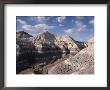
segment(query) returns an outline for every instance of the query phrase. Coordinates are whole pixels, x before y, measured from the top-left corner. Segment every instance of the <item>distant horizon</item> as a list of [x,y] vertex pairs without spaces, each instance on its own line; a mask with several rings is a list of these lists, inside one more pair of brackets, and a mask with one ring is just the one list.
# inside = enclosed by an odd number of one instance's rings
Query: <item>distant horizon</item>
[[34,37],[41,33],[48,31],[48,32],[57,36],[60,36],[67,35],[71,37],[77,41],[82,41],[84,42],[88,40],[93,37],[94,37],[94,16],[45,16],[47,17],[43,16],[17,16],[16,19],[16,31],[22,31],[26,32]]

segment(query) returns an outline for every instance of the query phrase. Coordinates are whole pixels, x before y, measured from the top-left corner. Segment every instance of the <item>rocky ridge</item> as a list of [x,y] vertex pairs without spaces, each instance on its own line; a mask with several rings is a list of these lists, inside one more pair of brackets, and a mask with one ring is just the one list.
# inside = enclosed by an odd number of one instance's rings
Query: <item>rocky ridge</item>
[[[19,73],[26,74],[26,70],[28,71],[32,70],[30,71],[37,74],[43,73],[41,74],[45,73],[54,74],[71,74],[75,72],[79,69],[78,67],[79,63],[77,61],[81,61],[76,59],[76,58],[82,57],[82,62],[84,58],[83,58],[86,54],[90,54],[86,51],[88,51],[88,48],[93,48],[91,44],[89,41],[87,43],[83,42],[76,41],[72,38],[71,37],[66,35],[62,36],[55,36],[55,35],[50,33],[47,31],[40,34],[34,37],[33,37],[27,33],[23,31],[24,32],[19,32],[15,33],[17,34],[16,41],[17,39],[16,45],[17,53],[17,61],[16,66],[17,66],[16,70],[18,74]],[[73,64],[74,61],[75,63],[75,59],[77,63]],[[82,54],[85,50],[86,52],[83,54]],[[38,68],[41,68],[41,70],[38,70]],[[64,68],[62,69],[62,66],[64,66]],[[92,52],[93,49],[90,51]],[[26,69],[31,68],[28,70]],[[71,70],[68,71],[68,69],[69,69]],[[63,70],[66,70],[67,71],[64,71]],[[63,71],[63,72],[64,73],[60,72]],[[88,46],[91,45],[90,47]],[[92,55],[91,57],[93,57]],[[89,56],[88,58],[90,58]],[[68,56],[70,57],[67,57]],[[61,68],[58,68],[59,67]]]

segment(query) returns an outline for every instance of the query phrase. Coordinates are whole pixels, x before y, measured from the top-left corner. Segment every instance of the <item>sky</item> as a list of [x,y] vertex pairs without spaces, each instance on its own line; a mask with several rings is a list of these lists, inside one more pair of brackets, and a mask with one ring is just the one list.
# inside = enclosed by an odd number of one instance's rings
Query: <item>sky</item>
[[58,35],[56,36],[68,35],[72,37],[74,39],[78,41],[86,41],[90,39],[92,37],[94,37],[94,16],[16,16],[16,30],[19,31],[24,31],[34,36],[35,36],[43,32],[48,31],[53,34]]

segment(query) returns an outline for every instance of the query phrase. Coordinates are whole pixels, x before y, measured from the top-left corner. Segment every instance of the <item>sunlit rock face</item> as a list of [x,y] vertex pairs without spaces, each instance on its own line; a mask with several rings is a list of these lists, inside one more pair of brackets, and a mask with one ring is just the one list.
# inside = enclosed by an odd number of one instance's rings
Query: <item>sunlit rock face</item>
[[87,47],[83,49],[74,56],[70,54],[69,58],[63,61],[62,62],[55,65],[50,69],[48,73],[51,74],[93,74],[94,72],[94,43],[91,44]]
[[[83,49],[72,58],[71,56],[70,61],[72,64],[72,65],[76,65],[75,64],[76,61],[78,63],[80,68],[79,67],[79,71],[78,69],[75,73],[80,74],[93,74],[94,72],[94,45],[90,45],[92,46],[88,46],[87,48]],[[73,71],[73,73],[74,73],[74,72]]]
[[94,38],[93,37],[87,41],[87,45],[89,46],[94,45]]
[[79,47],[75,44],[75,40],[70,37],[71,36],[64,35],[62,36],[57,36],[56,39],[55,44],[59,45],[60,46],[64,45],[65,43],[68,47],[68,49],[75,48],[79,49],[77,48]]
[[28,38],[33,36],[23,31],[17,31],[16,34],[16,38]]
[[[92,43],[88,41],[89,42],[82,42],[76,41],[71,37],[66,35],[60,36],[55,36],[55,35],[50,33],[47,31],[40,34],[34,37],[33,37],[27,33],[23,31],[19,31],[21,32],[17,32],[16,43],[16,58],[17,56],[16,64],[17,68],[16,69],[17,73],[26,73],[45,74],[66,74],[81,73],[85,73],[84,70],[85,67],[87,73],[89,69],[86,68],[91,68],[91,74],[93,71],[92,63],[93,64],[93,41]],[[92,66],[90,67],[89,62]],[[91,63],[90,61],[91,59]]]
[[39,46],[37,45],[44,43],[49,43],[47,44],[52,43],[54,43],[55,39],[55,38],[54,34],[52,34],[47,31],[45,32],[44,32],[34,37],[33,38],[33,42],[35,46]]

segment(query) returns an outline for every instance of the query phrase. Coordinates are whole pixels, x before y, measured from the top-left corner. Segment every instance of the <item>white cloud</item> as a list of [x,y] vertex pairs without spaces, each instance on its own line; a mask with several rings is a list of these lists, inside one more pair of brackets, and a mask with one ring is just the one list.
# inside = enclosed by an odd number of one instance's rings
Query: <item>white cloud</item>
[[86,26],[87,28],[87,25],[86,25],[82,22],[78,20],[79,21],[75,21],[75,25],[73,27],[63,31],[68,34],[81,32],[82,31],[87,30]]
[[19,19],[17,19],[17,23],[18,22],[23,25],[26,25],[28,23],[26,21]]
[[77,31],[82,31],[86,29],[87,25],[86,26],[83,22],[79,21],[75,21],[75,23]]
[[72,24],[74,21],[74,19],[72,19]]
[[38,24],[33,26],[31,25],[23,25],[22,28],[26,31],[34,33],[39,33],[50,30],[55,28],[55,26],[50,26],[46,24]]
[[62,17],[57,17],[57,21],[60,23],[63,23],[65,21],[66,17],[64,16],[60,16]]
[[94,19],[93,19],[89,21],[89,25],[90,24],[94,25]]
[[46,20],[45,16],[37,16],[38,23],[39,22],[44,22]]
[[53,17],[54,16],[45,17],[47,16],[32,16],[31,15],[30,20],[38,23],[46,23],[49,19]]
[[36,29],[37,30],[45,30],[54,29],[56,27],[54,26],[50,26],[46,24],[38,24],[34,26]]
[[35,30],[35,27],[31,25],[23,25],[22,28],[26,30],[31,31]]
[[37,21],[37,17],[35,16],[29,16],[29,19],[32,21]]
[[66,32],[64,33],[71,34],[73,31],[73,29],[68,29],[63,31]]
[[65,26],[63,24],[59,24],[60,27]]

